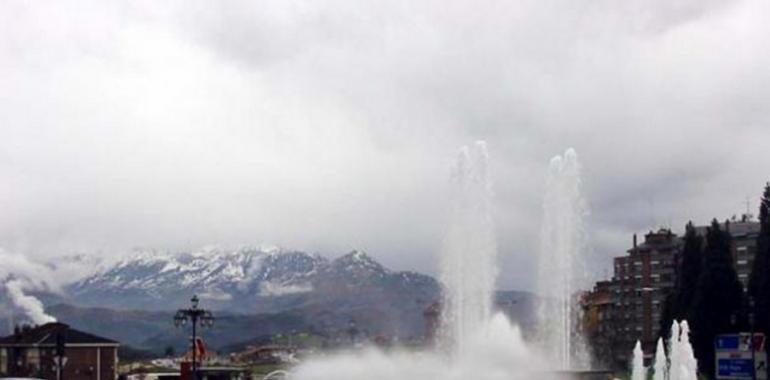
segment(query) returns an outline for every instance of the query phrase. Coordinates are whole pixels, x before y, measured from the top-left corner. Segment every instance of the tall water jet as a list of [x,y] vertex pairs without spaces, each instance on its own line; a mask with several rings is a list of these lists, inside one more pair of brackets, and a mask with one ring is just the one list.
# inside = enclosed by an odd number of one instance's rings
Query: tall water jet
[[654,371],[653,376],[653,380],[667,380],[668,365],[664,346],[663,339],[659,338],[657,342],[656,350],[653,368]]
[[495,261],[497,252],[491,208],[492,193],[488,171],[488,155],[485,142],[476,142],[472,149],[465,147],[461,149],[452,173],[452,183],[453,189],[449,223],[442,254],[441,267],[441,280],[445,286],[442,316],[442,336],[444,344],[451,346],[456,353],[462,354],[470,335],[483,326],[490,318],[496,271]]
[[580,168],[575,150],[567,149],[563,156],[557,156],[551,159],[545,189],[543,204],[543,219],[541,231],[541,243],[537,291],[545,299],[539,310],[538,336],[545,352],[559,369],[586,369],[589,364],[588,356],[584,341],[577,327],[580,316],[580,310],[576,293],[585,280],[586,271],[583,266],[586,241],[586,235],[583,228],[583,218],[588,212],[587,206],[581,194]]
[[669,380],[680,380],[680,351],[681,351],[679,338],[680,334],[679,324],[677,321],[673,321],[670,331],[669,346]]
[[640,341],[637,340],[636,344],[633,351],[632,367],[631,380],[645,380],[645,369],[643,361],[643,353]]
[[689,339],[689,326],[686,320],[680,323],[680,341],[679,346],[680,350],[679,354],[680,366],[680,373],[679,380],[697,380],[697,361],[695,358],[693,349]]

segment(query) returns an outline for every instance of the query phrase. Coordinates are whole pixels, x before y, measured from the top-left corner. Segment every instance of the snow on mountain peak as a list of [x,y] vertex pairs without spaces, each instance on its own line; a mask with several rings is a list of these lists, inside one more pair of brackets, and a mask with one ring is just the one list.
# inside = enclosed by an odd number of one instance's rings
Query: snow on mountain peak
[[280,297],[300,297],[274,301],[286,308],[306,293],[341,294],[348,292],[358,292],[369,287],[401,289],[408,284],[416,284],[423,289],[437,289],[429,277],[392,272],[362,251],[354,251],[330,261],[321,255],[264,246],[247,246],[229,247],[213,245],[186,252],[173,253],[168,251],[146,249],[136,250],[118,263],[69,286],[67,290],[74,299],[85,304],[112,305],[115,300],[123,300],[122,304],[141,304],[159,308],[167,307],[170,300],[186,300],[193,292],[210,301],[242,309],[250,304],[247,300],[266,302],[263,298]]

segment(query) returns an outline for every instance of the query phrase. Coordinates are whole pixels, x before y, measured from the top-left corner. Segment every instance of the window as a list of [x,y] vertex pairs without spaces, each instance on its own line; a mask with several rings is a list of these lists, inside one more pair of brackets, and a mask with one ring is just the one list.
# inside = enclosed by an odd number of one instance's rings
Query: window
[[745,259],[740,259],[742,260],[737,260],[737,265],[745,265],[749,262]]
[[40,351],[39,349],[35,349],[33,348],[26,351],[27,359],[26,357],[27,364],[35,368],[39,368],[40,364]]
[[1,348],[3,349],[0,349],[0,373],[5,374],[7,374],[7,367],[8,356],[7,352],[5,348]]

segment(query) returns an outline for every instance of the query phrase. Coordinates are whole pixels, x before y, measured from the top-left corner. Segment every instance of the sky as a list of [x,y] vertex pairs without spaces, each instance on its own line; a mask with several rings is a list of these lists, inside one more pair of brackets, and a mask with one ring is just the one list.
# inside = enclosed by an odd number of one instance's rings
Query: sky
[[435,274],[447,217],[450,169],[460,147],[484,139],[489,149],[500,266],[499,288],[530,289],[534,286],[545,176],[550,158],[573,147],[581,161],[584,196],[591,210],[586,219],[593,276],[609,276],[611,259],[628,249],[633,234],[668,225],[679,231],[688,219],[700,224],[756,209],[763,184],[770,179],[770,24],[765,21],[770,7],[767,1],[654,0],[650,1],[485,0],[301,1],[29,1],[1,0],[0,5],[0,248],[32,262],[81,251],[116,257],[136,246],[183,250],[210,244],[271,244],[334,256],[360,248],[390,267]]

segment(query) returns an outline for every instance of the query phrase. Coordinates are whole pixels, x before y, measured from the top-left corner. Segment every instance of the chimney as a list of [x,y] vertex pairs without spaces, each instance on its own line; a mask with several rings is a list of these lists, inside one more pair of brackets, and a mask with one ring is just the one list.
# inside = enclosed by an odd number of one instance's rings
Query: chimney
[[637,247],[637,235],[635,232],[633,235],[633,249],[635,250]]

